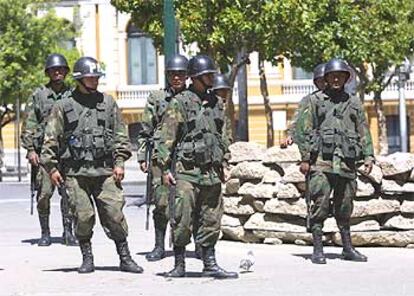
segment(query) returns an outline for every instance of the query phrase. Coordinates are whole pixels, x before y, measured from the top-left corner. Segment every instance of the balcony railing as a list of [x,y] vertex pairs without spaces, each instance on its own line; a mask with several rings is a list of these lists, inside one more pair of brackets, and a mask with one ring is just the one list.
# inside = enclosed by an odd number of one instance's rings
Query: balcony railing
[[[145,105],[147,97],[151,91],[162,89],[162,85],[141,85],[135,86],[130,85],[126,86],[117,87],[116,94],[118,105],[122,108],[143,108]],[[315,89],[312,80],[294,80],[292,81],[279,81],[272,84],[280,87],[282,94],[280,95],[270,95],[271,103],[296,103],[304,96],[314,91]],[[398,82],[393,82],[383,91],[382,96],[383,100],[398,99]],[[407,99],[414,99],[414,81],[411,80],[406,82],[405,90]],[[250,96],[248,99],[250,104],[262,104],[263,100],[261,96]],[[238,104],[237,82],[233,92],[233,99],[235,104]],[[364,98],[368,100],[373,99],[373,94],[368,94]]]

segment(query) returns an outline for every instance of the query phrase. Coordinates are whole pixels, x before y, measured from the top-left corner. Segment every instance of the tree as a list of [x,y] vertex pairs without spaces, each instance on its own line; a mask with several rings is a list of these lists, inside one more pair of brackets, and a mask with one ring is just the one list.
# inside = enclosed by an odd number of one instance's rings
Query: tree
[[[373,92],[376,112],[378,116],[378,124],[380,147],[380,154],[387,154],[388,150],[386,124],[381,97],[381,93],[389,84],[394,74],[392,68],[402,62],[405,56],[411,55],[414,42],[414,2],[410,0],[387,0],[383,1],[365,0],[356,1],[344,0],[305,0],[300,2],[294,1],[273,1],[274,19],[269,22],[274,24],[276,29],[281,26],[286,28],[286,37],[287,43],[282,46],[286,49],[285,55],[291,59],[293,65],[302,67],[310,71],[315,65],[335,57],[344,58],[356,72],[360,82],[358,90],[361,95]],[[279,39],[269,42],[274,45]]]
[[[0,0],[0,102],[3,107],[0,111],[0,141],[2,142],[1,128],[15,119],[16,110],[20,107],[20,103],[24,103],[35,88],[44,81],[45,77],[44,72],[44,63],[47,55],[53,52],[59,52],[69,57],[69,62],[78,57],[77,49],[65,49],[64,44],[74,38],[75,32],[71,23],[66,20],[57,17],[50,8],[42,0]],[[42,17],[36,14],[41,11]]]
[[[258,21],[262,16],[268,1],[246,0],[195,0],[191,1],[175,0],[174,4],[176,12],[176,17],[179,23],[182,41],[185,47],[189,48],[196,43],[199,50],[214,58],[224,74],[229,72],[230,82],[233,85],[238,69],[249,61],[246,57],[237,58],[243,46],[246,50],[247,55],[254,51],[258,44],[263,42],[261,32],[265,32]],[[148,1],[144,0],[112,0],[111,3],[118,9],[132,14],[134,24],[151,36],[157,49],[162,52],[163,37],[162,10],[163,0]],[[230,98],[228,105],[232,121],[234,124],[234,106]]]

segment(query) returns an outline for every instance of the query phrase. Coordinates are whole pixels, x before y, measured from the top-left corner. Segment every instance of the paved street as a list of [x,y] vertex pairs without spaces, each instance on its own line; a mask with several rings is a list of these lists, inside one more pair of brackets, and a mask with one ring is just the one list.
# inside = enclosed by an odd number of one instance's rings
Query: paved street
[[[188,277],[181,279],[166,279],[157,274],[167,271],[173,266],[173,257],[169,256],[158,263],[146,262],[143,255],[153,247],[153,230],[146,232],[144,228],[145,209],[130,206],[125,209],[130,229],[130,247],[134,257],[145,270],[144,274],[138,275],[118,272],[118,260],[113,243],[104,236],[101,226],[97,225],[93,241],[93,248],[97,270],[94,274],[80,275],[75,271],[81,261],[80,250],[76,247],[67,247],[61,244],[59,236],[62,232],[58,202],[58,195],[54,197],[52,205],[52,234],[54,243],[49,247],[38,247],[36,243],[40,232],[36,215],[29,216],[29,184],[0,183],[0,295],[172,295],[264,295],[387,295],[391,296],[414,295],[414,249],[365,248],[361,250],[370,257],[368,264],[345,262],[338,258],[339,248],[329,247],[325,249],[330,259],[325,267],[312,265],[308,259],[311,251],[310,247],[285,245],[277,246],[246,244],[224,241],[219,241],[217,255],[219,263],[227,269],[238,270],[238,264],[249,250],[253,250],[256,262],[252,272],[241,274],[238,280],[214,280],[199,277],[202,266],[200,261],[192,258],[192,252],[188,253],[187,265]],[[125,186],[127,192],[141,195],[145,189],[142,185],[131,184]],[[128,197],[129,203],[135,199]]]

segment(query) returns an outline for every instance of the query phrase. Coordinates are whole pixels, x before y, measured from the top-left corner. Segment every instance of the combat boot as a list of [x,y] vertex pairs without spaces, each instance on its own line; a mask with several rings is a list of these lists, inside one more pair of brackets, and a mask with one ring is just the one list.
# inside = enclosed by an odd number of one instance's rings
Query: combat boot
[[185,275],[185,247],[182,247],[174,246],[174,254],[175,260],[174,269],[168,272],[163,276],[167,277],[171,277],[173,278],[184,277]]
[[202,256],[204,267],[202,271],[202,276],[205,277],[212,277],[220,279],[227,279],[225,278],[233,279],[238,278],[238,273],[236,272],[230,272],[226,271],[219,266],[218,265],[216,261],[215,254],[215,250],[213,246],[209,247],[202,247]]
[[123,240],[124,241],[115,241],[117,252],[119,256],[120,260],[120,270],[126,272],[137,273],[141,273],[144,271],[143,268],[138,265],[131,257],[127,241]]
[[196,243],[195,246],[195,257],[198,259],[202,259],[202,248],[200,244]]
[[49,246],[51,245],[51,241],[49,223],[49,216],[40,216],[39,214],[39,218],[41,229],[41,237],[38,242],[38,246]]
[[342,258],[345,260],[360,262],[367,262],[368,258],[367,257],[356,250],[354,248],[352,245],[351,237],[350,232],[350,227],[344,226],[345,227],[340,227],[340,231],[343,247]]
[[70,246],[78,246],[78,242],[73,233],[73,226],[72,228],[73,222],[73,218],[71,217],[65,216],[67,217],[63,217],[63,223],[64,231],[62,235],[63,241],[65,245]]
[[78,273],[89,273],[94,272],[95,268],[94,263],[92,251],[91,244],[90,240],[79,241],[79,243],[82,255],[82,260],[83,260],[81,265],[78,269]]
[[314,229],[312,232],[313,242],[313,253],[311,259],[312,263],[317,264],[326,264],[326,259],[324,253],[323,254],[322,230],[318,229]]
[[156,228],[155,231],[155,246],[153,250],[145,256],[148,262],[149,261],[157,261],[163,259],[165,256],[165,251],[164,247],[165,235],[166,229],[160,229]]

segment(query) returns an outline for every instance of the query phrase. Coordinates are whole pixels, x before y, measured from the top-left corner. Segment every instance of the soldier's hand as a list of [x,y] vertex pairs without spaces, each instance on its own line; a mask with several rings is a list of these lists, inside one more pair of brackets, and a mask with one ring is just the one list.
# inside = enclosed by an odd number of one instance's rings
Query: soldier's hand
[[223,167],[223,171],[224,181],[227,182],[230,178],[231,176],[230,171],[229,169],[225,167],[224,169]]
[[175,185],[176,183],[176,181],[172,174],[170,172],[166,174],[163,174],[163,184],[167,186]]
[[34,151],[33,151],[29,153],[27,157],[31,165],[36,166],[38,166],[40,161],[39,159],[39,155]]
[[113,172],[113,176],[116,182],[116,183],[120,183],[123,180],[124,176],[124,169],[120,167],[114,167]]
[[309,162],[305,161],[303,161],[300,163],[300,167],[299,169],[302,174],[307,175],[307,173],[308,173],[310,169],[310,165]]
[[141,171],[144,173],[146,173],[148,169],[148,167],[147,162],[143,161],[140,161],[139,163]]
[[58,170],[53,171],[50,175],[50,178],[53,184],[54,185],[58,187],[64,182],[64,181],[62,176]]
[[282,140],[280,144],[280,148],[284,149],[293,144],[293,138],[290,136],[286,137],[288,138]]
[[366,175],[369,175],[371,172],[373,168],[373,162],[368,162],[364,163],[363,173]]

